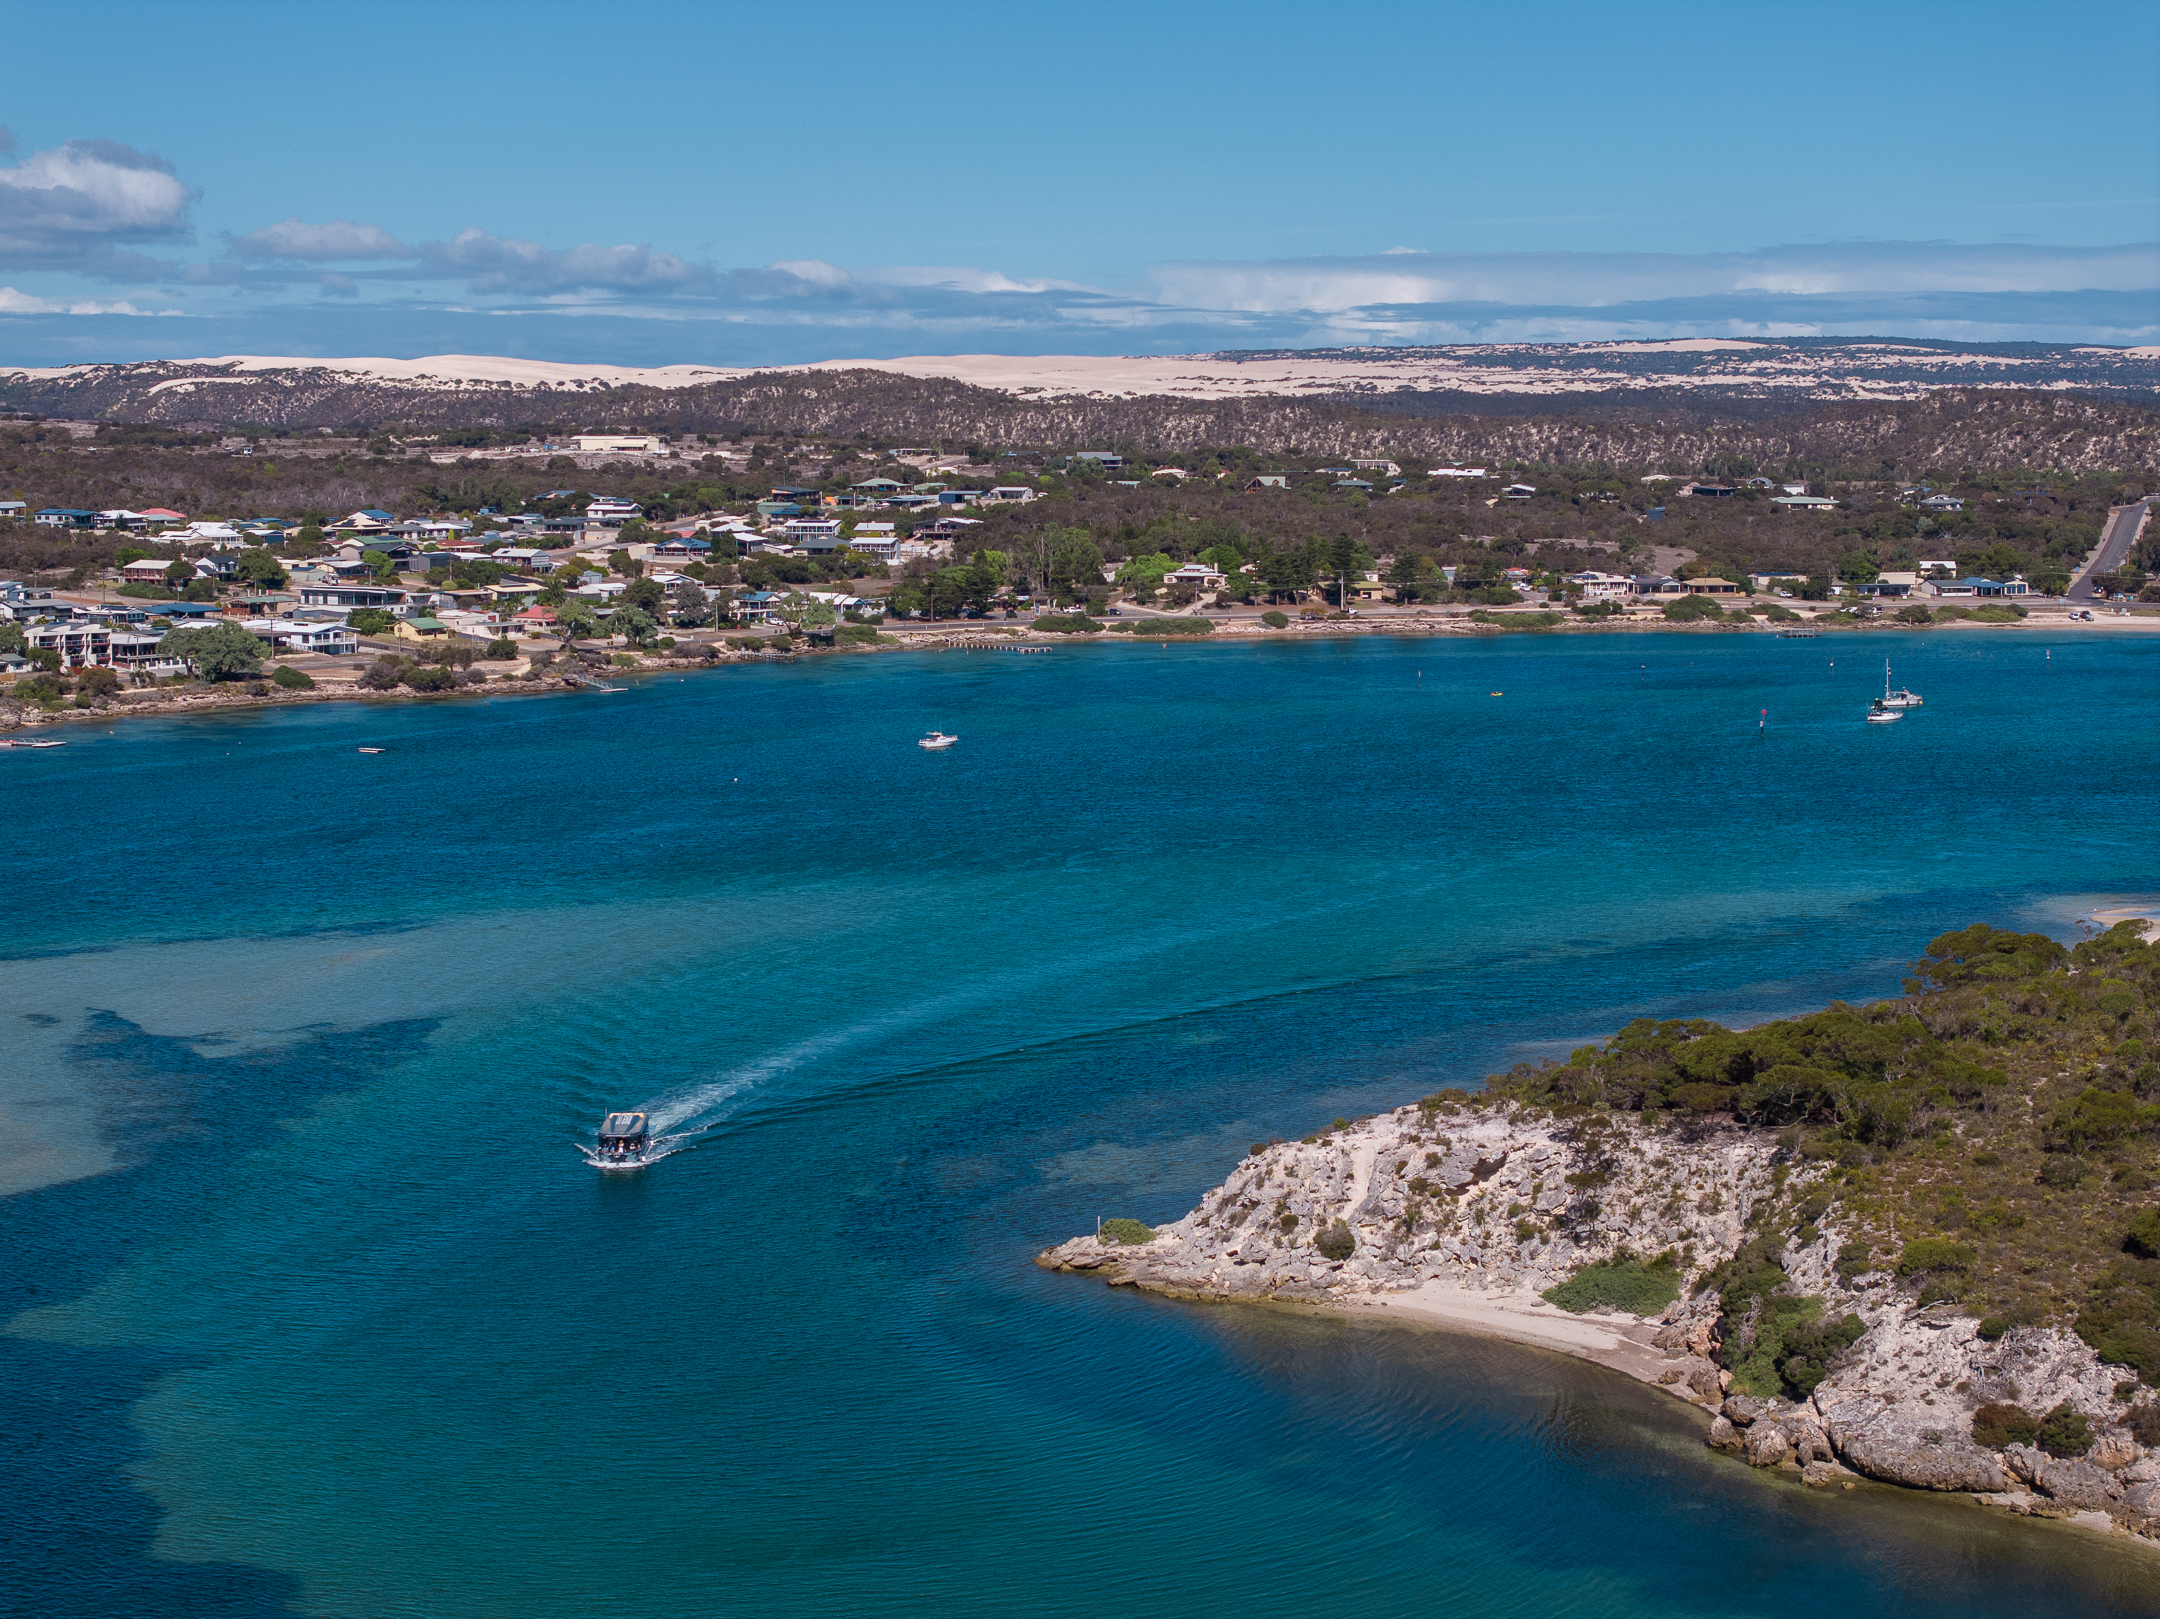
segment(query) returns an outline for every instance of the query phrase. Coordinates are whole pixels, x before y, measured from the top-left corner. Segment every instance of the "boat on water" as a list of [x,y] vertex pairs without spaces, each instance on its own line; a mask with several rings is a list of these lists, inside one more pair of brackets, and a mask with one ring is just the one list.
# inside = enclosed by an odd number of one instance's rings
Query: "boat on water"
[[380,747],[358,747],[357,752],[364,754],[382,754],[385,750]]
[[1905,716],[1902,708],[1886,706],[1882,699],[1877,699],[1872,702],[1866,717],[1868,723],[1879,724],[1899,721]]
[[0,739],[0,747],[15,749],[47,749],[65,747],[65,741],[56,739]]
[[599,1128],[597,1149],[588,1155],[600,1167],[637,1167],[647,1162],[651,1139],[648,1115],[642,1112],[619,1112],[606,1115]]
[[939,750],[951,747],[960,739],[957,735],[950,735],[934,730],[918,740],[918,746],[930,750]]
[[1905,688],[1893,688],[1890,662],[1886,658],[1885,667],[1885,688],[1879,706],[1890,709],[1905,709],[1923,706],[1923,697]]

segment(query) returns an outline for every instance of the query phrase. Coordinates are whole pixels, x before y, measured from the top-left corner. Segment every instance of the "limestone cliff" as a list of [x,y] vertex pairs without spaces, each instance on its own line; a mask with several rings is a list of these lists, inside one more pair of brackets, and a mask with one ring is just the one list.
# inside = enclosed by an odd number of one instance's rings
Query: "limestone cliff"
[[[2130,1375],[2059,1326],[2013,1326],[1983,1338],[1981,1321],[1949,1304],[1924,1305],[1887,1269],[1860,1263],[1828,1200],[1778,1246],[1768,1214],[1800,1205],[1836,1165],[1799,1159],[1793,1134],[1706,1123],[1677,1134],[1626,1114],[1559,1112],[1502,1099],[1437,1097],[1294,1142],[1260,1145],[1185,1217],[1154,1229],[1123,1221],[1042,1252],[1038,1264],[1177,1296],[1357,1307],[1387,1301],[1506,1335],[1572,1346],[1574,1341],[1537,1323],[1565,1315],[1539,1296],[1576,1276],[1620,1263],[1637,1277],[1667,1277],[1674,1301],[1645,1321],[1596,1305],[1619,1353],[1594,1354],[1714,1414],[1707,1441],[1759,1465],[1798,1468],[1812,1485],[1866,1477],[1927,1489],[1970,1491],[1999,1506],[2160,1537],[2160,1461],[2131,1436]],[[2091,1447],[2074,1459],[1973,1438],[1977,1411],[2006,1406],[2082,1415]],[[1766,1310],[1809,1325],[1811,1366],[1790,1349],[1777,1369],[1752,1351]],[[1775,1290],[1750,1292],[1733,1267],[1767,1257]],[[1505,1315],[1452,1307],[1464,1298],[1506,1305]]]

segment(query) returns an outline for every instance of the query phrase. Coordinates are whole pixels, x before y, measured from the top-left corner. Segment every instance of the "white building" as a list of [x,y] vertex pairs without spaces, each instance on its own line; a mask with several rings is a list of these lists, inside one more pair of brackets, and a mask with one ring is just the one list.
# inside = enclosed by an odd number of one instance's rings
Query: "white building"
[[666,454],[665,441],[657,435],[600,435],[574,435],[572,442],[578,453]]
[[1579,589],[1585,602],[1621,600],[1633,592],[1631,582],[1627,577],[1590,570],[1566,576],[1566,583]]
[[243,620],[243,627],[274,651],[318,652],[336,655],[357,653],[359,641],[358,633],[342,623],[281,618]]
[[1227,575],[1197,560],[1186,564],[1166,574],[1163,583],[1168,586],[1184,586],[1202,590],[1221,589],[1227,582]]

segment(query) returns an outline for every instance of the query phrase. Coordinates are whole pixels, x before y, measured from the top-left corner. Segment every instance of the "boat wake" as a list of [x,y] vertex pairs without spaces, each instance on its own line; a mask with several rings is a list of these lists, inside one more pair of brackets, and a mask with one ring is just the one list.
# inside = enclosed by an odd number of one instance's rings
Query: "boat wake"
[[574,1141],[574,1146],[591,1166],[605,1172],[629,1171],[643,1169],[681,1150],[692,1142],[698,1131],[654,1137],[638,1155],[631,1157],[603,1155],[594,1144]]

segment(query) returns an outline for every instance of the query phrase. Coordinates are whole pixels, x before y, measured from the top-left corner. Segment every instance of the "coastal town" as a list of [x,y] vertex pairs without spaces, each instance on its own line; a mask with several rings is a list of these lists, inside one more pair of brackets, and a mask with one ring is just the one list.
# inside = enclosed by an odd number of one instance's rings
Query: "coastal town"
[[[1502,633],[1673,627],[1766,633],[2085,622],[2129,628],[2160,625],[2144,491],[2119,480],[1839,480],[1562,466],[1406,462],[1398,456],[1270,457],[1246,448],[1178,458],[1102,448],[1044,452],[597,431],[483,444],[202,434],[183,451],[249,467],[390,462],[460,474],[428,485],[426,503],[306,509],[79,506],[38,502],[18,463],[0,524],[0,691],[24,718],[188,699],[454,691],[475,685],[593,683],[609,671],[911,646],[1069,642],[1077,638]],[[146,449],[99,423],[17,423],[20,440],[123,457]]]

